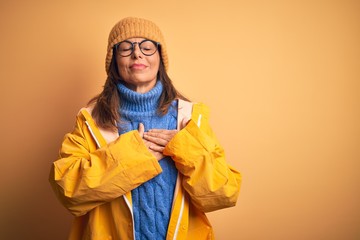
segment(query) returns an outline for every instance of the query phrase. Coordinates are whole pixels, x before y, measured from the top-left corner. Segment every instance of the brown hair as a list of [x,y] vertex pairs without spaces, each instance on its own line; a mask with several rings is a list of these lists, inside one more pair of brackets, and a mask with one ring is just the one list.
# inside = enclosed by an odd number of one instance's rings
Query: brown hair
[[[95,104],[92,112],[92,116],[99,127],[106,129],[116,129],[118,123],[120,119],[119,109],[120,105],[120,99],[117,87],[118,82],[123,82],[119,74],[115,57],[113,57],[111,61],[109,69],[107,78],[105,84],[101,93],[90,100],[88,104]],[[163,91],[160,97],[158,109],[158,113],[162,115],[166,114],[170,105],[172,101],[178,98],[185,100],[189,100],[182,95],[179,91],[177,91],[168,75],[165,70],[161,55],[161,51],[159,51],[160,57],[160,63],[158,72],[157,77],[162,83],[163,87]]]

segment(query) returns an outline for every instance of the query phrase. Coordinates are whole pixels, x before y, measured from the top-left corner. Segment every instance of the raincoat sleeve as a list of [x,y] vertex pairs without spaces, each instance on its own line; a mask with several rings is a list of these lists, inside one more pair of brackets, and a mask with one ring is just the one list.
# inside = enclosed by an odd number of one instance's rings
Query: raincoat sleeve
[[62,203],[73,215],[78,216],[83,215],[100,204],[111,201],[120,196],[126,193],[159,174],[162,170],[157,160],[147,149],[137,131],[132,131],[119,136],[116,140],[108,144],[104,143],[102,147],[97,148],[93,134],[88,127],[83,116],[79,115],[74,130],[65,136],[60,150],[59,157],[52,165],[50,176],[50,182],[57,196]]
[[202,104],[195,104],[191,119],[184,128],[175,135],[165,148],[164,154],[172,157],[178,170],[183,176],[183,180],[182,185],[189,195],[192,203],[199,209],[205,212],[213,211],[223,208],[235,206],[240,189],[241,177],[240,173],[226,163],[224,150],[220,145],[209,125],[208,118],[208,108]]

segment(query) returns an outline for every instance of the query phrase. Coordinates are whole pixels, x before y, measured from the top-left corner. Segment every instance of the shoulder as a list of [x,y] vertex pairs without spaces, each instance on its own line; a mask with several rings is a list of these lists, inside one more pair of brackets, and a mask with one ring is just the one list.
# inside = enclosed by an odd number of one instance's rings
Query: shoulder
[[79,130],[84,131],[90,127],[91,125],[91,128],[97,128],[97,126],[94,119],[93,119],[91,114],[92,112],[92,108],[88,106],[85,106],[80,109],[76,115],[75,119],[75,123],[74,130]]
[[204,114],[208,115],[210,111],[210,109],[207,104],[200,102],[196,103],[193,103],[193,111],[198,111],[202,113],[203,114]]
[[200,102],[193,102],[181,99],[178,99],[178,111],[191,112],[194,116],[194,114],[197,115],[202,114],[200,115],[208,116],[210,112],[209,106],[204,103]]
[[115,141],[119,136],[117,129],[105,129],[98,126],[92,116],[92,112],[94,108],[94,104],[91,104],[87,106],[80,109],[77,117],[82,119],[79,121],[83,121],[85,123],[86,127],[90,131],[97,144],[99,147],[111,142]]
[[86,121],[90,121],[92,122],[95,120],[92,117],[92,112],[94,108],[94,104],[89,104],[91,105],[88,105],[84,107],[83,107],[78,111],[77,115],[78,119],[79,117]]

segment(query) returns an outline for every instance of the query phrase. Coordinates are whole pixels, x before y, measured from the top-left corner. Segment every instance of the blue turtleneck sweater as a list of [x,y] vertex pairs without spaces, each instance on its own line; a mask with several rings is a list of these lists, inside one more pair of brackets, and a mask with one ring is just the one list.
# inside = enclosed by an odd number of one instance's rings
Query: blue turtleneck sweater
[[[142,239],[157,240],[166,239],[166,235],[170,218],[174,190],[176,182],[177,172],[173,161],[170,157],[166,157],[159,161],[159,163],[162,169],[162,173],[132,190],[133,211],[135,228],[135,234],[136,240],[144,240]],[[155,128],[172,130],[177,128],[177,101],[174,101],[165,115],[161,116],[158,114],[157,109],[159,103],[159,99],[163,89],[162,83],[158,80],[156,84],[149,92],[142,94],[131,90],[122,84],[117,85],[120,96],[120,111],[121,120],[118,126],[120,135],[129,131],[138,129],[139,123],[143,123],[146,131]]]

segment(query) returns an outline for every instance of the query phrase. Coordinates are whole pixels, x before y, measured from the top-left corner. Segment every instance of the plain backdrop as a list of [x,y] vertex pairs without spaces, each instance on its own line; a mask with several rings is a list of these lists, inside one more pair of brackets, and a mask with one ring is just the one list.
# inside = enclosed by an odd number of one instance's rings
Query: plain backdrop
[[219,240],[284,240],[353,240],[360,239],[360,7],[360,2],[355,0],[267,1],[224,0],[220,1],[202,0],[162,0],[134,1],[60,0],[2,1],[0,3],[0,92],[1,133],[0,184],[0,239],[14,239],[61,240],[66,238],[73,218],[57,200],[48,183],[49,166],[56,159],[63,136],[72,129],[77,112],[92,97],[101,91],[105,78],[105,58],[108,33],[116,22],[127,16],[141,17],[153,20],[162,30],[166,40],[170,63],[169,74],[177,88],[193,101],[206,103],[211,108],[211,124],[226,151],[228,162],[241,171],[244,178],[237,206],[208,214]]

